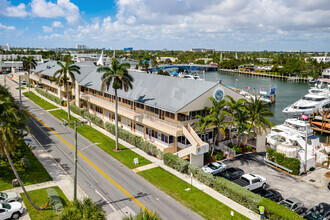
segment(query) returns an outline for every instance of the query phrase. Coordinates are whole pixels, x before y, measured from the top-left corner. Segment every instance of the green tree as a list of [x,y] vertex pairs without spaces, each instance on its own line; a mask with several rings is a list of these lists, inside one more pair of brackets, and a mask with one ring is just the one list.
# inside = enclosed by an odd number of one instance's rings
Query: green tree
[[[80,67],[76,65],[74,65],[74,61],[72,61],[72,57],[70,56],[65,56],[64,61],[65,61],[64,65],[62,62],[58,61],[57,63],[60,67],[60,69],[55,72],[53,78],[55,78],[55,81],[57,85],[62,86],[63,84],[65,85],[67,101],[68,115],[68,119],[71,119],[70,114],[70,101],[68,89],[68,81],[70,80],[73,86],[75,85],[75,73],[80,74]],[[80,97],[75,97],[78,98]]]
[[135,216],[125,217],[121,220],[161,220],[161,218],[155,213],[150,213],[147,211],[143,211],[141,210],[138,215]]
[[243,106],[247,104],[247,100],[243,98],[242,99],[234,100],[231,96],[227,95],[225,97],[229,100],[225,102],[227,103],[225,104],[229,107],[228,108],[227,112],[230,117],[230,119],[228,123],[230,132],[229,137],[230,135],[230,139],[232,139],[231,130],[233,127],[237,127],[239,124],[242,125],[243,125],[243,115],[244,117],[243,111],[245,110]]
[[102,210],[101,206],[95,203],[89,198],[84,198],[83,201],[77,200],[75,200],[68,205],[68,206],[64,208],[60,216],[59,215],[59,220],[104,220],[106,219],[105,215]]
[[96,70],[99,72],[103,72],[103,74],[101,78],[102,80],[101,90],[104,92],[106,89],[108,92],[111,86],[113,90],[114,88],[115,96],[115,126],[116,146],[116,150],[119,150],[118,145],[118,98],[117,93],[118,89],[124,89],[125,92],[129,91],[128,90],[133,88],[132,81],[133,83],[134,79],[129,73],[127,69],[130,67],[130,63],[125,63],[119,64],[119,62],[115,59],[113,59],[112,62],[111,67],[100,67]]
[[28,94],[30,94],[30,86],[31,86],[30,82],[30,78],[31,70],[36,68],[37,64],[33,56],[27,56],[29,57],[24,57],[22,58],[23,64],[23,68],[26,70],[28,70],[28,84],[27,82],[28,90]]
[[[208,114],[204,117],[200,115],[196,115],[196,118],[199,119],[198,121],[193,124],[196,125],[195,129],[200,129],[200,133],[204,133],[205,129],[211,127],[215,127],[217,128],[217,132],[214,139],[213,146],[217,143],[218,138],[221,133],[224,137],[225,135],[225,130],[228,123],[228,112],[225,110],[227,103],[225,100],[222,100],[218,101],[212,97],[208,98],[210,99],[212,103],[212,107],[206,109],[208,110],[210,114]],[[211,155],[213,155],[214,149],[212,146],[212,150]]]
[[22,131],[29,131],[28,127],[25,122],[28,120],[28,116],[24,111],[20,110],[10,92],[4,87],[0,85],[0,125],[1,123],[0,130],[0,152],[1,156],[5,154],[12,169],[22,189],[28,200],[35,209],[40,210],[40,208],[33,203],[22,182],[19,176],[12,160],[10,154],[14,155],[16,147],[17,147],[22,143],[23,139],[23,135]]
[[275,125],[275,124],[267,119],[267,117],[272,117],[274,116],[273,112],[269,109],[267,104],[263,103],[259,98],[255,98],[248,102],[246,106],[245,105],[246,110],[247,108],[249,121],[255,133],[261,134],[263,130],[264,131],[267,132],[267,128],[269,128]]

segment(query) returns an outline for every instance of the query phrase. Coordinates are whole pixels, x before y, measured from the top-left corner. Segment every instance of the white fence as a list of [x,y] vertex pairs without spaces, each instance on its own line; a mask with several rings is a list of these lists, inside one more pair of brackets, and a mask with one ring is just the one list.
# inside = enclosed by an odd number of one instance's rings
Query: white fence
[[222,142],[220,142],[218,146],[215,146],[215,149],[220,150],[222,150],[224,153],[225,155],[226,153],[230,156],[235,157],[236,155],[236,151],[235,151],[226,145],[228,145],[230,143],[237,144],[238,142],[238,140],[237,139],[234,139],[230,140],[226,140]]

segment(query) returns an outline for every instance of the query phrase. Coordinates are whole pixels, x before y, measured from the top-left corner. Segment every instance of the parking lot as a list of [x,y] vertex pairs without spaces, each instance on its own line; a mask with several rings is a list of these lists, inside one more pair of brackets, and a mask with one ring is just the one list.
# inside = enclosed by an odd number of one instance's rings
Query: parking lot
[[259,175],[265,177],[270,188],[275,190],[281,193],[284,199],[289,198],[296,198],[304,202],[306,208],[308,209],[321,202],[325,202],[330,204],[330,191],[326,185],[319,188],[309,183],[303,181],[299,179],[286,174],[265,164],[263,160],[265,154],[261,153],[257,154],[253,153],[238,156],[232,159],[227,160],[223,161],[227,166],[227,168],[232,167],[237,167],[244,170],[245,174],[250,173]]

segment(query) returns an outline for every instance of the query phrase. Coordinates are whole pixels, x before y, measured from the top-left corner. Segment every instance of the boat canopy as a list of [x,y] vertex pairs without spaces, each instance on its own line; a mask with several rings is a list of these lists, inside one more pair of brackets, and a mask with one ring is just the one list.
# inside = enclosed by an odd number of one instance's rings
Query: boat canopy
[[174,71],[169,74],[171,75],[178,75],[179,73],[175,71]]

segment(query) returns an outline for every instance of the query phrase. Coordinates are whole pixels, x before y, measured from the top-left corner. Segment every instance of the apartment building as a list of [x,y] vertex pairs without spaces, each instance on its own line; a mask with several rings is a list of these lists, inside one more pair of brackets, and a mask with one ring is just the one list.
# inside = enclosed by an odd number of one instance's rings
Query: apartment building
[[[171,77],[132,71],[130,72],[134,79],[133,88],[127,92],[123,90],[118,90],[118,119],[120,127],[151,142],[164,152],[174,153],[181,157],[189,158],[191,163],[197,166],[203,166],[203,154],[209,150],[209,143],[213,143],[215,132],[214,128],[209,128],[203,133],[196,132],[193,128],[193,123],[198,120],[194,117],[198,114],[203,115],[207,114],[204,107],[209,107],[213,105],[209,99],[212,96],[219,100],[223,99],[225,95],[231,95],[234,99],[243,98],[239,94],[216,82],[212,82]],[[97,67],[92,63],[76,63],[80,68],[81,74],[77,74],[75,84],[69,83],[69,95],[73,103],[81,108],[101,118],[106,122],[110,122],[114,123],[115,115],[115,103],[114,91],[111,87],[109,91],[103,92],[100,90],[102,81],[101,80],[102,73],[97,72]],[[66,99],[64,87],[59,87],[49,80],[59,68],[54,60],[45,64],[39,65],[36,69],[36,73],[30,77],[35,83],[41,84],[44,90],[62,98]]]

